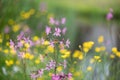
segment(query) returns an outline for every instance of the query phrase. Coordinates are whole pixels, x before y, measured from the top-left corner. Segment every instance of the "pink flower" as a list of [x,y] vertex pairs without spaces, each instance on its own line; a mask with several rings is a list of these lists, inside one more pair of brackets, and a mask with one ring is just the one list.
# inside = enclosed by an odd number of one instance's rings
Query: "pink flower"
[[17,36],[17,40],[21,40],[24,36],[24,32],[22,32]]
[[60,80],[60,76],[58,75],[52,74],[52,80]]
[[66,18],[62,18],[61,20],[61,24],[65,24],[66,20]]
[[70,42],[68,38],[65,45],[67,45],[65,46],[69,48]]
[[51,25],[55,24],[55,21],[53,17],[50,17],[50,24],[53,24]]
[[43,75],[44,69],[40,69],[42,70],[38,70],[38,76],[42,77],[41,76]]
[[72,78],[72,74],[70,73],[68,73],[68,80],[70,80]]
[[15,44],[14,43],[10,38],[10,47],[13,48],[14,48]]
[[59,28],[55,28],[55,33],[53,35],[57,36],[61,36],[61,35],[60,32],[61,34],[61,29]]
[[108,21],[112,19],[113,17],[113,11],[111,7],[109,11],[109,12],[106,17],[106,18]]
[[62,33],[64,36],[67,30],[66,26],[65,28],[62,29]]
[[4,30],[5,33],[9,33],[10,31],[10,27],[6,26]]
[[57,19],[55,22],[55,25],[59,26],[57,25],[59,25],[59,21]]
[[46,34],[49,35],[51,32],[51,28],[47,26],[45,32],[46,30]]
[[31,73],[33,74],[30,74],[30,76],[32,79],[36,79],[37,77],[35,73]]

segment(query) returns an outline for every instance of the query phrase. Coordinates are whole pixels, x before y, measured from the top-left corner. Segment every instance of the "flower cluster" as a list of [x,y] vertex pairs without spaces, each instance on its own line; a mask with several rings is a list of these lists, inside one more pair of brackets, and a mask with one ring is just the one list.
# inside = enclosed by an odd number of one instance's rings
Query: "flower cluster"
[[[36,71],[33,71],[35,72],[30,74],[32,75],[30,75],[32,79],[37,79],[39,77],[43,77],[41,76],[45,73],[43,72],[46,71],[54,70],[58,67],[57,66],[63,66],[65,70],[65,67],[66,69],[67,63],[65,59],[63,63],[60,63],[56,66],[56,61],[51,60],[50,63],[49,61],[47,65],[46,63],[46,67]],[[73,74],[63,75],[53,74],[52,76],[52,80],[61,80],[64,78],[68,79],[73,76],[71,75]],[[58,69],[58,71],[59,71],[59,70]],[[53,75],[54,75],[54,76],[53,77]],[[58,77],[59,77],[60,78],[58,78]],[[57,78],[57,79],[56,79],[56,78]]]

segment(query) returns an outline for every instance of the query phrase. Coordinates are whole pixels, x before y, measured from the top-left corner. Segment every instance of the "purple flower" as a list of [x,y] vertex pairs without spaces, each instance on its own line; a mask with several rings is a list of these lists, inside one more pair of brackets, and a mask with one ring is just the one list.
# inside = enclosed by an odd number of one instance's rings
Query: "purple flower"
[[51,28],[47,26],[45,32],[46,30],[46,34],[49,35],[51,32]]
[[62,29],[62,33],[64,36],[67,30],[66,26],[65,28]]
[[70,73],[68,73],[68,80],[72,78],[72,74]]
[[18,48],[20,48],[24,45],[20,42],[18,42],[17,45]]
[[50,44],[53,48],[54,47],[54,43],[51,39]]
[[52,74],[52,80],[60,80],[60,76],[58,75]]
[[69,49],[70,42],[68,38],[65,44],[67,48],[68,47]]
[[61,36],[61,35],[60,32],[61,34],[61,29],[59,28],[55,28],[55,31],[53,35],[57,36]]
[[66,18],[62,18],[61,20],[61,24],[65,24],[66,20]]
[[21,40],[24,36],[24,32],[22,32],[17,36],[17,40]]
[[44,40],[45,42],[44,38],[41,38],[40,40],[41,44],[44,44]]
[[36,79],[37,77],[38,76],[34,73],[31,73],[30,76],[32,79]]
[[58,26],[59,25],[59,21],[57,20],[56,19],[55,24]]
[[10,29],[7,25],[4,30],[5,33],[9,33],[10,31]]
[[38,70],[38,76],[42,77],[41,76],[43,75],[44,69],[40,69],[42,70]]
[[10,38],[10,47],[13,48],[15,44],[14,43]]
[[53,17],[50,17],[50,24],[53,24],[51,25],[55,24],[55,21]]
[[113,12],[112,8],[110,8],[109,12],[106,17],[106,18],[108,21],[112,19],[113,17],[112,11]]
[[46,65],[45,71],[46,70],[54,69],[56,65],[56,62],[52,60]]
[[23,58],[25,54],[24,52],[20,52],[18,55],[19,58]]

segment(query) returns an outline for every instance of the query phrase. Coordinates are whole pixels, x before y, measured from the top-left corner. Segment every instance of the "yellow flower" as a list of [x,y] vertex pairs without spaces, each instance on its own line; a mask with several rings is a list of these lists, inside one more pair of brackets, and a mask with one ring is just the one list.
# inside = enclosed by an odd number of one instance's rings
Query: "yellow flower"
[[36,59],[35,62],[37,64],[41,63],[40,62],[40,59]]
[[14,25],[13,25],[12,29],[14,32],[18,32],[20,29],[20,25],[18,24]]
[[25,57],[23,58],[29,59],[30,55],[30,53],[25,53]]
[[36,12],[35,11],[34,9],[30,9],[29,13],[32,15]]
[[70,51],[66,51],[64,54],[63,53],[61,57],[64,58],[68,58],[70,55]]
[[60,66],[58,66],[57,69],[58,72],[61,72],[62,71],[62,67]]
[[75,50],[77,51],[74,51],[73,56],[75,58],[79,57],[79,56],[81,52],[79,50]]
[[92,67],[90,66],[88,66],[87,69],[87,71],[92,71]]
[[113,54],[114,53],[118,52],[117,48],[115,47],[113,47],[112,50]]
[[111,54],[110,57],[112,59],[116,58],[115,57],[115,55]]
[[80,53],[78,58],[81,60],[83,60],[83,53],[82,52]]
[[117,51],[116,56],[120,57],[120,52],[118,52]]
[[95,52],[100,52],[101,49],[98,47],[96,47],[95,50]]
[[65,49],[61,49],[60,52],[62,54],[66,53],[68,51]]
[[61,57],[65,59],[66,57],[67,59],[68,55],[61,55]]
[[106,49],[106,47],[104,46],[102,46],[100,47],[101,51],[105,51]]
[[31,61],[34,57],[34,55],[30,55],[29,58]]
[[34,36],[33,39],[33,41],[35,41],[39,40],[39,37],[38,36]]
[[6,55],[7,53],[8,55],[9,51],[8,49],[4,49],[3,51]]
[[15,53],[17,52],[13,49],[10,49],[10,53],[13,55],[17,54]]
[[26,49],[27,47],[27,50],[30,46],[30,44],[29,43],[25,43],[24,45]]
[[6,65],[9,66],[13,65],[14,61],[13,63],[13,60],[5,60]]
[[6,42],[6,46],[9,46],[9,42]]
[[48,46],[47,49],[48,52],[53,53],[54,53],[54,47],[52,46]]
[[45,45],[49,45],[51,43],[48,41],[44,41],[43,45],[44,44]]
[[94,56],[94,59],[99,60],[100,58],[100,56]]
[[83,48],[83,51],[86,53],[88,53],[89,49],[87,48]]
[[91,49],[94,43],[93,41],[87,41],[89,42],[84,42],[83,45],[83,51],[86,53]]
[[102,35],[98,37],[98,43],[100,43],[104,42],[104,37]]
[[103,60],[99,59],[98,62],[101,62]]

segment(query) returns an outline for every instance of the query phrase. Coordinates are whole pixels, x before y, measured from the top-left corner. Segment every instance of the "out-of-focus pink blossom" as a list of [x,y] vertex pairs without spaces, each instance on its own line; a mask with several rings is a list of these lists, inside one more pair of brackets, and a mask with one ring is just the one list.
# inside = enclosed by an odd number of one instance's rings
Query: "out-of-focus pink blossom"
[[23,46],[22,42],[18,42],[17,45],[17,47],[21,48]]
[[67,48],[68,47],[69,49],[70,42],[68,38],[65,44]]
[[59,26],[57,25],[59,25],[59,21],[57,19],[55,22],[55,25]]
[[60,80],[60,76],[58,75],[52,74],[52,80]]
[[9,33],[10,31],[10,27],[6,26],[4,30],[5,33]]
[[37,77],[38,76],[34,73],[31,73],[30,76],[32,79],[36,79]]
[[17,40],[21,40],[24,36],[24,32],[22,32],[17,36]]
[[24,58],[25,53],[23,52],[19,52],[18,55],[19,58]]
[[62,30],[62,33],[64,36],[67,30],[67,28],[65,26]]
[[42,77],[43,73],[44,73],[44,69],[40,69],[42,70],[38,70],[38,76]]
[[55,24],[55,21],[53,17],[50,17],[50,24],[53,24],[51,25]]
[[10,38],[10,47],[13,48],[14,48],[15,44],[14,43]]
[[72,78],[72,74],[70,73],[68,73],[68,80],[70,80]]
[[47,26],[45,31],[48,36],[51,32],[51,28]]
[[66,18],[62,18],[61,20],[61,24],[65,24],[66,20]]
[[59,28],[55,28],[55,31],[53,35],[57,36],[61,36],[61,35],[60,32],[61,34],[61,29]]
[[113,17],[113,11],[111,7],[109,11],[109,12],[106,17],[106,18],[108,21],[112,19]]

